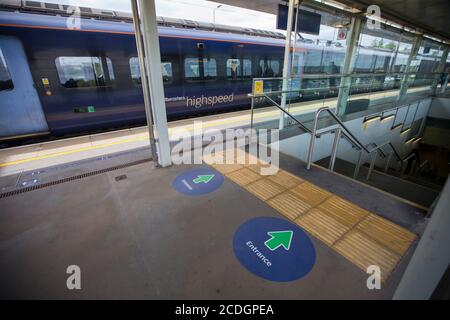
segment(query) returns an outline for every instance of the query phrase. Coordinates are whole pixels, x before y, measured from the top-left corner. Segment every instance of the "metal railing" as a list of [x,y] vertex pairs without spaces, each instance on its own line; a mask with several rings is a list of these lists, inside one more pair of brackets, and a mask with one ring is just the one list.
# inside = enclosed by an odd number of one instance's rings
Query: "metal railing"
[[[358,177],[362,162],[363,151],[371,157],[369,168],[367,173],[366,180],[369,180],[374,169],[378,154],[383,158],[387,158],[384,169],[384,173],[388,171],[393,155],[400,164],[400,172],[404,175],[406,168],[405,163],[413,157],[416,157],[411,167],[412,172],[418,156],[414,153],[402,159],[393,144],[389,141],[379,145],[372,143],[365,145],[356,137],[353,134],[337,116],[333,113],[329,107],[322,107],[317,110],[315,114],[312,132],[308,151],[306,168],[310,169],[311,166],[315,143],[316,138],[324,134],[334,131],[335,135],[331,152],[329,165],[329,169],[334,171],[334,166],[337,155],[337,148],[342,134],[359,152],[358,160],[355,166],[353,176],[354,180]],[[317,133],[318,120],[320,115],[323,112],[327,112],[338,125],[338,127]],[[383,150],[384,147],[389,147],[391,150],[387,156]]]

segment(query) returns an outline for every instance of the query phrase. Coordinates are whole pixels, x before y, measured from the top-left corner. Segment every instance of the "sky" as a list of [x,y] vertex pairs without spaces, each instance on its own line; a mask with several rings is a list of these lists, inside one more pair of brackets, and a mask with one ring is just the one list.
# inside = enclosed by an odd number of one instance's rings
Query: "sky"
[[[275,15],[224,5],[219,8],[216,7],[221,4],[203,0],[156,0],[156,7],[157,15],[165,17],[188,19],[197,21],[214,22],[214,10],[215,14],[216,23],[245,27],[251,27],[260,29],[276,31],[275,24],[276,22]],[[131,12],[130,1],[126,0],[44,0],[47,2],[66,4],[77,6],[83,6],[87,7]]]

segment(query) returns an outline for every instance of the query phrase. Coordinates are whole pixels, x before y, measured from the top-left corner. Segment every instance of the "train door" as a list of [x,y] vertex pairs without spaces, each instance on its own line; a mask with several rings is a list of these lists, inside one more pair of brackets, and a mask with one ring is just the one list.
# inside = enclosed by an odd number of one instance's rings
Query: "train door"
[[48,132],[48,127],[32,77],[26,56],[21,42],[18,38],[7,36],[0,36],[0,140],[16,137],[29,135],[40,134]]

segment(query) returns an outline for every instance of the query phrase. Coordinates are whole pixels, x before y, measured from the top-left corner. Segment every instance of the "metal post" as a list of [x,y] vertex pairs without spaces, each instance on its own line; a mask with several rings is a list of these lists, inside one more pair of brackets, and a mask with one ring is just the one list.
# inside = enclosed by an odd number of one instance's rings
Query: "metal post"
[[390,163],[392,159],[393,153],[392,151],[388,156],[384,170],[384,173],[387,173],[390,166]]
[[397,102],[399,102],[403,97],[406,93],[408,88],[408,74],[410,66],[413,60],[415,59],[418,52],[420,48],[420,45],[422,41],[422,35],[417,35],[414,40],[412,47],[411,52],[408,58],[400,88],[399,93],[397,97]]
[[167,120],[163,82],[161,66],[160,50],[155,5],[155,0],[139,0],[139,7],[141,11],[142,28],[145,53],[146,70],[149,77],[145,79],[149,84],[151,105],[153,111],[156,133],[158,141],[157,147],[159,152],[158,157],[159,164],[164,167],[171,165],[171,156]]
[[440,73],[436,75],[434,80],[432,84],[431,91],[432,96],[435,96],[436,94],[437,86],[440,79],[441,75],[445,70],[447,62],[447,59],[449,51],[449,47],[447,45],[445,48],[439,64],[437,68],[436,67],[436,72],[438,72]]
[[354,17],[352,18],[350,36],[348,39],[346,53],[343,67],[341,71],[341,75],[347,75],[341,78],[340,86],[337,101],[337,114],[344,115],[346,111],[347,106],[347,102],[350,90],[351,82],[351,77],[347,76],[352,73],[354,68],[359,41],[360,36],[362,28],[362,22],[360,18]]
[[306,168],[309,170],[311,166],[312,159],[314,148],[315,141],[317,128],[318,118],[320,111],[316,111],[314,121],[309,147],[308,151],[307,160],[307,164]]
[[373,154],[370,165],[367,175],[366,180],[369,180],[372,172],[374,168],[376,160],[378,153],[377,151],[374,151]]
[[333,143],[332,151],[330,159],[329,168],[332,172],[334,169],[334,168],[339,142],[341,135],[341,128],[336,128],[335,133],[335,135]]
[[417,300],[429,299],[443,276],[450,263],[450,250],[447,249],[450,242],[450,216],[447,211],[450,206],[450,179],[447,182],[432,213],[431,217],[412,257],[394,294],[393,299],[398,300],[412,299]]
[[131,5],[132,9],[136,43],[138,54],[142,88],[143,92],[145,111],[146,109],[146,115],[149,137],[152,159],[155,164],[158,164],[158,156],[156,151],[157,149],[154,134],[153,116],[152,111],[150,100],[150,92],[148,84],[146,71],[145,64],[145,54],[143,45],[139,19],[138,6],[136,0],[131,0]]
[[363,150],[361,150],[360,149],[358,158],[355,168],[355,170],[353,175],[353,179],[357,179],[357,178],[359,174],[360,166],[361,168],[362,158]]
[[[286,109],[286,95],[285,91],[287,91],[288,83],[288,79],[290,76],[289,60],[291,40],[292,28],[293,22],[292,20],[294,12],[294,2],[297,0],[289,0],[288,14],[287,23],[287,27],[285,48],[283,64],[283,71],[282,78],[283,76],[282,85],[282,92],[281,108]],[[284,128],[284,114],[280,109],[279,128],[280,130]]]

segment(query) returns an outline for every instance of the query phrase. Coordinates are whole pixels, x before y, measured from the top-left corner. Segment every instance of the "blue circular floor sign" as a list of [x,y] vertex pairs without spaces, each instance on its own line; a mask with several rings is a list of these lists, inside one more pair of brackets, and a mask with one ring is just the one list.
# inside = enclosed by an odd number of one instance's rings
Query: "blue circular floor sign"
[[218,172],[212,169],[208,168],[201,168],[184,172],[179,175],[173,180],[172,185],[175,190],[186,195],[199,195],[206,194],[212,192],[216,190],[222,185],[224,181],[224,177]]
[[258,217],[250,220],[241,225],[236,232],[234,236],[233,243],[234,252],[237,258],[244,267],[251,272],[262,278],[273,281],[285,282],[296,280],[303,277],[309,273],[314,265],[316,257],[315,249],[311,240],[305,232],[296,225],[283,219],[270,217]]

